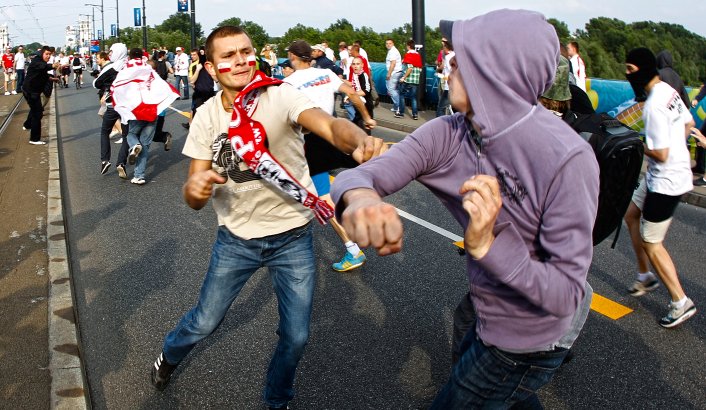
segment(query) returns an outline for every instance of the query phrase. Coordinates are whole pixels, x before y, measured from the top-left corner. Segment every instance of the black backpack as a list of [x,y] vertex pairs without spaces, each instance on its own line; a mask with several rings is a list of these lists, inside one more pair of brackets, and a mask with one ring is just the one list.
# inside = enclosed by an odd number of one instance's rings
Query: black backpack
[[168,71],[166,63],[166,61],[162,60],[157,60],[155,70],[158,74],[163,80],[166,80],[168,76]]
[[574,114],[578,117],[573,122],[569,121],[569,125],[591,145],[595,153],[600,170],[600,183],[597,215],[593,231],[593,246],[597,245],[609,236],[612,232],[617,230],[612,246],[615,247],[624,215],[630,203],[634,191],[637,187],[644,156],[644,146],[639,134],[631,128],[605,113],[596,114]]

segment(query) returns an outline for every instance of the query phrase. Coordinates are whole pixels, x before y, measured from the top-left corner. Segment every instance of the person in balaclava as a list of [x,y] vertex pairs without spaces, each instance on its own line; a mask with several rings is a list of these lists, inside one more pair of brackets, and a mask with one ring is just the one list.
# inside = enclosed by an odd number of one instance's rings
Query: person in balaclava
[[584,323],[579,312],[591,304],[584,285],[592,257],[592,230],[598,204],[599,170],[592,148],[559,117],[538,104],[538,98],[553,83],[559,55],[559,42],[555,30],[540,13],[522,10],[497,10],[470,20],[440,22],[442,34],[452,42],[456,55],[452,58],[449,80],[450,101],[456,113],[431,120],[375,160],[339,174],[333,184],[332,195],[337,205],[337,216],[353,239],[363,247],[374,246],[382,256],[400,251],[402,244],[402,223],[393,206],[382,201],[381,197],[397,192],[415,179],[432,191],[465,231],[464,243],[470,291],[463,298],[454,315],[454,323],[472,320],[467,331],[453,347],[459,356],[445,385],[432,403],[431,409],[504,408],[515,406],[541,407],[536,391],[547,383],[562,363]]
[[634,194],[625,216],[625,221],[629,229],[638,267],[637,278],[629,291],[632,296],[638,297],[657,288],[659,284],[657,278],[649,269],[649,263],[655,268],[657,275],[669,292],[671,299],[667,315],[660,319],[659,324],[666,328],[677,326],[694,315],[697,310],[692,300],[687,297],[680,283],[675,266],[663,243],[676,208],[683,194],[693,189],[690,165],[690,155],[685,140],[694,124],[693,119],[677,91],[660,79],[655,55],[648,48],[635,48],[628,53],[626,59],[626,76],[636,94],[647,96],[642,113],[645,126],[645,153],[648,163],[646,172]]

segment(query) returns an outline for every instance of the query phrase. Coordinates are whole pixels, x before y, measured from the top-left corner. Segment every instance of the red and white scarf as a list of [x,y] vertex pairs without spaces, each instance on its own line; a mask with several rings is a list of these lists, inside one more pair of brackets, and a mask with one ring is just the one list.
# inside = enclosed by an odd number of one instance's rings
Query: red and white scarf
[[323,224],[334,216],[334,211],[325,201],[309,191],[284,168],[268,150],[266,141],[267,137],[265,129],[262,124],[251,118],[258,105],[260,96],[266,87],[281,84],[283,81],[267,77],[262,71],[256,71],[253,80],[238,94],[233,103],[233,112],[228,132],[228,136],[232,149],[247,165],[250,170],[287,194],[308,208],[312,209],[318,221]]

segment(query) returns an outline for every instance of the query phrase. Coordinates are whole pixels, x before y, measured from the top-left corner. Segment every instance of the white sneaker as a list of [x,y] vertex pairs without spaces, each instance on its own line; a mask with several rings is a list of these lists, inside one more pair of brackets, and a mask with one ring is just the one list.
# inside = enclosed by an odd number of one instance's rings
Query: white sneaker
[[677,308],[673,301],[668,304],[669,310],[668,314],[659,321],[659,323],[662,327],[669,328],[675,327],[688,319],[693,316],[696,312],[696,307],[691,299],[687,298],[686,303],[681,308]]
[[144,178],[143,178],[133,177],[130,182],[133,184],[140,185],[144,185],[146,182]]
[[18,92],[14,90],[10,93],[13,95],[16,95],[17,93]]
[[3,94],[7,96],[11,94],[9,93],[11,92],[7,91]]
[[29,141],[30,144],[35,145],[44,145],[48,144],[44,141],[40,140],[41,141]]
[[123,142],[123,138],[121,138],[117,140],[113,143],[120,144]]

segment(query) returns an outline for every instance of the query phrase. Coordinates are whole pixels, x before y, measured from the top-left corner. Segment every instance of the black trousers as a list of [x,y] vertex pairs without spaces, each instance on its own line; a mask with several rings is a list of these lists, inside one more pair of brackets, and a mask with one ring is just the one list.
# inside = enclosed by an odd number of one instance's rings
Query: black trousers
[[23,91],[23,96],[28,104],[30,109],[26,120],[23,126],[28,129],[30,129],[30,141],[40,141],[41,137],[41,120],[43,116],[44,107],[43,107],[41,99],[41,93],[32,93]]
[[120,120],[120,115],[114,110],[112,106],[108,106],[103,116],[101,127],[101,132],[100,136],[101,140],[101,161],[109,161],[111,157],[111,150],[110,135],[114,125],[116,121]]

